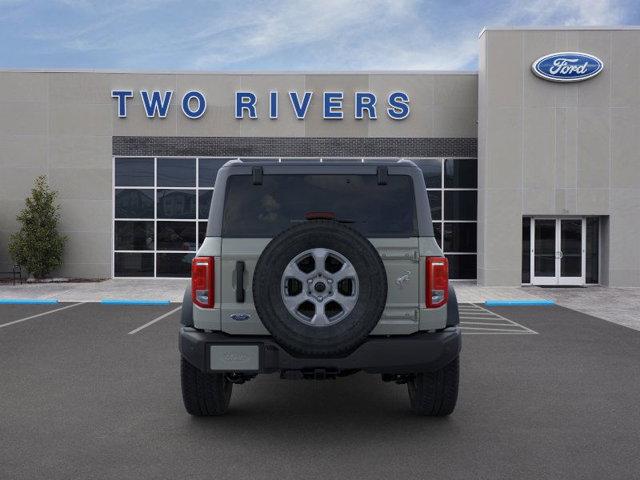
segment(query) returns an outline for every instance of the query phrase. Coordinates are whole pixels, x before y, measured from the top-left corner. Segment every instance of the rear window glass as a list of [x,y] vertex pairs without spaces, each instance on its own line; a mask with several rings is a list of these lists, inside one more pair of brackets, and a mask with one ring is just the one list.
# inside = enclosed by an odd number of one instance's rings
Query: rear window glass
[[387,185],[378,185],[377,175],[329,175],[278,174],[264,176],[262,185],[253,185],[251,175],[233,175],[228,178],[223,221],[223,235],[229,237],[272,237],[295,224],[306,221],[306,216],[312,212],[331,212],[337,220],[345,223],[368,237],[402,237],[417,236],[417,223],[412,178],[407,175],[388,175]]

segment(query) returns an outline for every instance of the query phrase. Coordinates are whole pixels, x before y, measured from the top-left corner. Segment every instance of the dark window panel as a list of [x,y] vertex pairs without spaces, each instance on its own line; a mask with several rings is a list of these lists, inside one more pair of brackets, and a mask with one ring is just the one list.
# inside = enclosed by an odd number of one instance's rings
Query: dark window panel
[[198,179],[199,187],[209,188],[214,186],[218,171],[226,162],[233,158],[216,158],[214,159],[198,159],[199,165]]
[[157,181],[159,187],[196,187],[196,160],[193,158],[164,158],[157,160]]
[[422,171],[427,188],[442,188],[442,174],[441,170],[442,166],[441,160],[435,159],[422,159],[413,161]]
[[477,220],[477,191],[445,191],[444,212],[445,220]]
[[115,250],[154,250],[154,228],[153,221],[115,221],[114,242]]
[[337,218],[352,221],[349,225],[367,237],[411,237],[417,235],[417,222],[413,186],[410,175],[389,175],[386,185],[379,185],[375,175],[319,174],[281,174],[277,175],[264,175],[262,185],[254,185],[250,175],[233,175],[229,177],[224,208],[223,235],[229,237],[271,238],[291,226],[305,221],[305,216],[309,211],[334,212]]
[[196,190],[177,190],[157,189],[157,214],[158,218],[193,219],[196,217]]
[[434,236],[441,249],[442,247],[442,223],[438,222],[434,222],[433,224]]
[[198,248],[201,246],[205,239],[206,238],[207,222],[201,222],[203,221],[199,222],[198,223],[198,229],[199,227],[198,236]]
[[438,190],[428,190],[428,196],[430,207],[431,212],[432,220],[442,220],[442,191]]
[[157,265],[157,277],[190,277],[191,273],[191,263],[196,254],[192,252],[193,253],[158,253],[156,257]]
[[443,250],[446,252],[466,252],[475,253],[477,250],[477,223],[444,223],[444,246]]
[[157,250],[196,250],[196,222],[169,222],[157,221]]
[[524,284],[531,283],[530,272],[530,247],[531,249],[530,240],[530,236],[531,218],[526,217],[523,218],[522,233],[522,283]]
[[140,158],[116,158],[115,163],[115,186],[154,186],[154,159]]
[[586,219],[586,283],[599,283],[599,217],[590,217]]
[[212,198],[213,190],[200,190],[198,194],[199,196],[199,219],[208,219],[209,215],[209,211]]
[[115,218],[148,218],[152,219],[154,216],[154,191],[151,189],[116,189],[115,194]]
[[117,277],[153,277],[154,273],[154,253],[120,253],[116,252],[114,255],[114,275]]
[[446,159],[444,165],[444,188],[477,188],[477,159]]
[[477,259],[476,255],[445,255],[449,262],[449,278],[454,279],[476,279],[477,275]]

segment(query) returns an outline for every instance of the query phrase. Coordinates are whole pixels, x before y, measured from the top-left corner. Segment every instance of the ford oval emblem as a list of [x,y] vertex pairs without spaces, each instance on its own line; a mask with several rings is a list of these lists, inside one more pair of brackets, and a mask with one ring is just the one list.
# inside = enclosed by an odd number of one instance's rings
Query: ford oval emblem
[[578,52],[559,52],[546,55],[536,60],[532,65],[532,70],[534,74],[543,79],[556,82],[573,82],[582,81],[594,77],[602,71],[604,65],[600,59],[592,55]]
[[249,319],[250,318],[250,314],[246,313],[234,313],[236,314],[231,314],[230,317],[232,320],[239,321],[245,321]]

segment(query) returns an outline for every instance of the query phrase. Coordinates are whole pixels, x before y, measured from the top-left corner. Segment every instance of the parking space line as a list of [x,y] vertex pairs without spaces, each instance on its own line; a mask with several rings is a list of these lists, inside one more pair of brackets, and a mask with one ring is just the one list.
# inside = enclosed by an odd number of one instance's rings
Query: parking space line
[[168,312],[167,312],[160,316],[129,332],[128,331],[129,336],[137,333],[147,327],[167,317],[176,312],[182,308],[181,306],[180,306]]
[[464,334],[538,334],[533,330],[494,312],[476,304],[465,304],[460,306],[459,310],[460,314],[460,327]]
[[12,325],[43,316],[53,313],[72,308],[83,304],[83,302],[79,302],[71,305],[67,305],[63,307],[58,308],[44,312],[19,319],[15,320],[2,324],[0,324],[0,328],[6,327]]
[[537,333],[532,331],[528,332],[515,330],[511,328],[507,329],[492,328],[472,327],[464,327],[465,330],[475,330],[485,332],[505,332],[514,333],[512,332],[521,333],[534,334]]
[[479,306],[477,307],[481,309],[500,318],[501,319],[506,321],[514,325],[526,330],[531,333],[536,334],[538,333],[534,331],[525,326],[515,322],[501,315],[491,311],[483,307]]
[[463,325],[475,325],[496,326],[513,326],[513,325],[506,323],[499,323],[479,322],[475,322],[461,321],[460,324]]

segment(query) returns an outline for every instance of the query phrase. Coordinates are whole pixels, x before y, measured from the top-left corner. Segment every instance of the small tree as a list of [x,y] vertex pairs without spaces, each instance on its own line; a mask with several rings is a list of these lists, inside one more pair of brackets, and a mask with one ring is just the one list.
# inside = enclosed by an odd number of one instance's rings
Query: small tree
[[61,266],[64,248],[67,237],[59,234],[57,229],[60,217],[59,206],[56,202],[57,192],[50,189],[45,175],[36,178],[30,196],[25,201],[25,207],[16,218],[21,224],[19,231],[10,236],[9,251],[15,263],[23,267],[36,278],[43,278],[53,270]]

